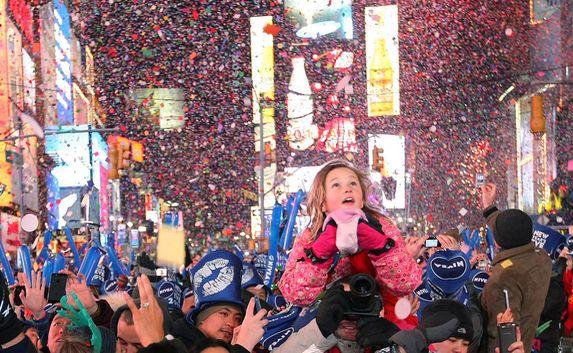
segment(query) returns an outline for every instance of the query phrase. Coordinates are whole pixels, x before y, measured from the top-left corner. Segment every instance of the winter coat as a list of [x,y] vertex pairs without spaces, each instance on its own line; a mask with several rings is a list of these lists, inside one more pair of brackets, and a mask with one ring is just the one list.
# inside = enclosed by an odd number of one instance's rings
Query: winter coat
[[[182,342],[187,349],[191,349],[193,346],[195,344],[206,337],[198,328],[188,322],[185,318],[181,318],[173,323],[172,330],[172,335],[176,338]],[[250,352],[240,345],[234,344],[232,347],[231,353],[248,353]],[[169,342],[159,342],[157,352],[161,352],[162,345],[169,344]],[[177,353],[181,353],[178,350]],[[169,348],[164,346],[162,347]],[[148,351],[147,353],[152,352]],[[166,352],[169,350],[165,350]]]
[[275,353],[347,353],[351,352],[368,353],[372,351],[370,348],[363,349],[355,342],[346,341],[339,338],[332,334],[327,337],[324,337],[319,328],[315,318],[305,326],[296,332],[295,332],[281,345],[270,352]]
[[[284,297],[291,303],[300,306],[307,306],[314,302],[328,283],[351,274],[351,265],[348,257],[342,257],[333,269],[322,268],[305,260],[305,247],[312,242],[312,236],[309,229],[306,229],[296,240],[287,262],[285,271],[279,282],[279,288]],[[398,296],[404,296],[412,293],[421,282],[422,278],[422,271],[414,260],[407,252],[404,241],[397,227],[385,218],[380,218],[381,231],[395,242],[395,246],[381,256],[368,255],[376,271],[376,281],[380,284],[382,291],[389,290]]]
[[494,257],[492,272],[484,289],[481,300],[482,306],[488,317],[488,325],[487,330],[488,337],[487,352],[494,353],[498,343],[497,314],[505,312],[505,303],[503,289],[508,289],[510,305],[515,322],[519,324],[526,353],[530,352],[537,327],[547,294],[551,275],[551,261],[547,253],[542,249],[536,248],[532,243],[527,245],[501,251]]

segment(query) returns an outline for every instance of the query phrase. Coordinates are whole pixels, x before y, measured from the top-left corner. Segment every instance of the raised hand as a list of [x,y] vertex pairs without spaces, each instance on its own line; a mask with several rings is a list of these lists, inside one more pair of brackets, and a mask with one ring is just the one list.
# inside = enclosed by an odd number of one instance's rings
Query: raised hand
[[68,302],[76,309],[78,308],[71,293],[75,293],[79,299],[90,315],[94,314],[97,310],[98,306],[97,305],[96,299],[87,284],[86,278],[83,274],[79,274],[79,277],[73,273],[69,271],[61,271],[69,277],[66,284],[66,294],[68,298]]
[[441,234],[437,236],[437,237],[443,249],[456,250],[460,250],[460,246],[458,242],[452,237],[444,234]]
[[251,298],[247,307],[245,316],[241,325],[235,328],[234,335],[232,343],[240,345],[248,351],[252,351],[262,338],[264,333],[264,328],[268,322],[266,318],[267,310],[262,309],[255,314],[253,314],[255,306],[254,298]]
[[44,308],[47,304],[47,300],[44,296],[45,292],[45,281],[42,277],[42,271],[37,271],[32,274],[32,278],[30,279],[31,285],[30,285],[26,275],[23,274],[24,278],[23,281],[25,288],[25,292],[20,292],[20,298],[25,309],[30,311],[36,320],[42,320],[46,315]]
[[503,324],[515,322],[510,308],[507,308],[505,312],[501,313],[498,313],[496,318],[497,320],[497,324]]
[[124,291],[124,297],[131,312],[133,317],[134,327],[142,345],[146,347],[154,343],[160,342],[165,336],[163,325],[164,320],[163,313],[154,295],[152,286],[147,276],[144,274],[137,278],[137,283],[140,295],[141,304],[139,309],[131,297]]
[[495,201],[496,195],[496,185],[492,183],[487,183],[481,187],[482,195],[482,206],[484,209],[489,207],[493,205]]
[[405,238],[405,243],[406,249],[409,255],[416,260],[422,255],[425,249],[424,248],[425,242],[428,238],[427,234],[426,236],[419,237],[409,237]]

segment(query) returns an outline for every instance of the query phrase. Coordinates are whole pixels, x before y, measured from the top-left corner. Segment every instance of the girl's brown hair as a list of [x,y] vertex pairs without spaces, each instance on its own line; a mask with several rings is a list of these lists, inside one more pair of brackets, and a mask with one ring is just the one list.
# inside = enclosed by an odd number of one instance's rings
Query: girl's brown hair
[[351,163],[343,160],[332,160],[324,165],[322,169],[317,174],[308,193],[307,206],[307,213],[311,218],[309,226],[311,232],[312,240],[315,240],[320,231],[326,216],[323,210],[326,194],[326,176],[333,170],[339,168],[346,168],[352,170],[358,178],[362,192],[363,204],[362,211],[369,216],[377,219],[383,216],[376,206],[371,204],[368,197],[371,189],[371,182],[368,175],[362,171],[358,169]]

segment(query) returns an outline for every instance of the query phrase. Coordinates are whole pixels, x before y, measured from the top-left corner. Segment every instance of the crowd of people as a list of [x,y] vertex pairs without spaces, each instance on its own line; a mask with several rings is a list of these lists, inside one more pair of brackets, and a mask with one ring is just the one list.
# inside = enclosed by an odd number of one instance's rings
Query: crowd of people
[[[460,234],[453,232],[432,237],[404,237],[391,220],[369,202],[370,181],[367,175],[346,161],[328,162],[317,174],[307,198],[306,210],[311,219],[309,226],[297,236],[283,272],[278,278],[278,288],[266,282],[253,256],[240,257],[228,250],[215,250],[196,255],[181,277],[182,289],[180,300],[166,300],[164,294],[175,290],[148,271],[132,278],[123,276],[115,289],[104,293],[88,278],[67,268],[59,272],[66,276],[65,295],[56,303],[48,303],[46,281],[41,271],[17,274],[18,282],[25,289],[16,293],[15,286],[9,286],[3,275],[0,279],[0,352],[102,353],[169,352],[311,352],[348,353],[379,352],[494,353],[555,352],[561,336],[573,329],[572,318],[568,316],[567,296],[573,292],[572,262],[563,236],[535,228],[529,216],[518,209],[500,210],[495,206],[496,186],[488,183],[482,189],[484,219],[493,235],[494,247],[490,266],[482,266],[487,254],[468,248]],[[140,263],[149,269],[149,258]]]

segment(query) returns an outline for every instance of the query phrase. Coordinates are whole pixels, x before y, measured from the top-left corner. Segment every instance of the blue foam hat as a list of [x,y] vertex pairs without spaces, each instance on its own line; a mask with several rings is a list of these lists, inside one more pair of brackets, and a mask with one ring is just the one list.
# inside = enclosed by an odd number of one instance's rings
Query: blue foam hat
[[468,258],[462,251],[456,250],[443,250],[437,252],[429,258],[427,266],[425,285],[428,290],[435,293],[444,298],[448,297],[458,292],[469,279],[470,270],[470,266]]
[[253,286],[264,285],[263,279],[262,279],[254,265],[255,264],[243,263],[243,267],[241,279],[241,288],[244,289]]
[[206,254],[190,271],[194,291],[196,300],[196,307],[186,316],[189,322],[193,323],[198,313],[207,307],[215,305],[223,305],[228,304],[237,306],[244,310],[244,305],[241,298],[241,285],[242,263],[240,259],[234,254],[225,250],[216,250]]
[[534,227],[532,241],[536,246],[545,250],[550,256],[552,260],[556,260],[559,256],[559,254],[563,248],[567,240],[565,236],[560,233],[549,227],[538,224],[535,224]]

